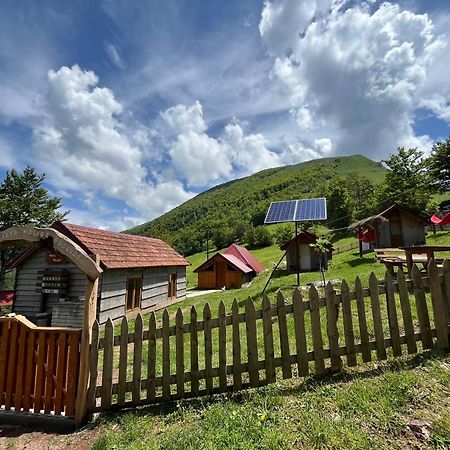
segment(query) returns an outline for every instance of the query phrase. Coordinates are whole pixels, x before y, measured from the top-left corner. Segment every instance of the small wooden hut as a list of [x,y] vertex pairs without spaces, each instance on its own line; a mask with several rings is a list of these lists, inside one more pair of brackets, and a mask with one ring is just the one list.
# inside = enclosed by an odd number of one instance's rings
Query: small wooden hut
[[[291,273],[297,273],[297,265],[299,272],[318,271],[320,268],[321,257],[323,257],[322,262],[323,266],[322,268],[326,270],[328,267],[328,261],[332,259],[332,254],[333,248],[330,243],[327,247],[327,252],[323,255],[315,248],[310,244],[315,244],[318,240],[317,236],[312,233],[305,231],[303,231],[280,247],[281,249],[286,251],[286,268]],[[297,264],[297,256],[298,257],[298,266]]]
[[361,220],[352,224],[349,229],[356,231],[358,239],[363,242],[369,242],[373,248],[383,248],[421,245],[425,244],[425,228],[429,223],[428,219],[423,217],[411,210],[399,205],[395,204],[378,214]]
[[109,317],[113,320],[129,314],[133,315],[140,311],[149,311],[159,309],[185,298],[186,280],[186,267],[189,263],[166,243],[158,239],[112,232],[63,222],[55,222],[50,229],[42,230],[42,239],[24,249],[15,259],[10,262],[9,267],[16,269],[15,298],[12,307],[13,312],[27,316],[31,321],[47,325],[80,328],[83,322],[84,300],[86,288],[86,275],[75,265],[76,260],[66,257],[53,246],[55,239],[51,233],[56,233],[72,245],[80,249],[93,260],[99,258],[99,266],[102,270],[99,281],[97,305],[97,319],[103,324]]
[[240,288],[245,284],[251,281],[254,276],[264,271],[264,268],[250,252],[244,247],[234,244],[222,253],[218,253],[214,255],[193,271],[198,274],[198,288],[205,289],[220,289],[225,287],[227,289]]

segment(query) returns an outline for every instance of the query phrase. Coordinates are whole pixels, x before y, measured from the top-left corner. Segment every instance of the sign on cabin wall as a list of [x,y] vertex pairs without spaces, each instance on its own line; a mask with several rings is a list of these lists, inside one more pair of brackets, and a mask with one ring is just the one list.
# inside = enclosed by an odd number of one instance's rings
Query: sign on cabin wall
[[43,271],[38,274],[37,292],[44,294],[51,294],[63,296],[66,294],[67,286],[67,281],[68,275],[66,271]]
[[67,263],[68,259],[63,255],[57,251],[52,249],[53,250],[48,249],[47,252],[47,263],[52,264],[60,264]]

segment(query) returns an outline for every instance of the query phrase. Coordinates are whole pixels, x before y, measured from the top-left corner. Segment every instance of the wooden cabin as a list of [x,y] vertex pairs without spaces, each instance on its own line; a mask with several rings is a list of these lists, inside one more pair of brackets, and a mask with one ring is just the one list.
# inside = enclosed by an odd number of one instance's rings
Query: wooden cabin
[[[317,271],[320,270],[320,263],[322,255],[319,251],[309,244],[316,244],[318,237],[312,233],[305,231],[303,231],[280,247],[281,249],[286,251],[286,268],[291,273],[297,273],[297,254],[298,256],[298,268],[299,272]],[[328,267],[328,261],[332,259],[332,254],[333,248],[330,243],[327,247],[327,251],[323,256],[322,264],[325,271]]]
[[357,232],[357,237],[364,242],[369,242],[373,248],[384,248],[423,245],[426,239],[425,227],[429,224],[428,220],[411,210],[399,205],[395,204],[378,214],[361,220],[353,224],[348,228]]
[[240,288],[245,284],[249,282],[259,273],[263,272],[264,268],[250,252],[244,247],[234,244],[222,253],[218,253],[211,257],[204,263],[193,271],[198,274],[198,288],[203,289],[221,289],[225,287],[227,289]]
[[[97,255],[102,272],[100,276],[97,303],[97,319],[103,324],[109,317],[113,320],[129,314],[133,315],[140,311],[148,311],[160,309],[185,298],[186,282],[186,266],[190,264],[166,243],[158,239],[124,234],[61,222],[57,222],[50,227],[68,238],[69,242],[80,248],[95,261]],[[51,237],[25,248],[8,266],[16,269],[15,298],[12,307],[14,313],[21,314],[41,325],[81,327],[83,322],[84,300],[87,280],[85,275],[74,262],[53,248]]]

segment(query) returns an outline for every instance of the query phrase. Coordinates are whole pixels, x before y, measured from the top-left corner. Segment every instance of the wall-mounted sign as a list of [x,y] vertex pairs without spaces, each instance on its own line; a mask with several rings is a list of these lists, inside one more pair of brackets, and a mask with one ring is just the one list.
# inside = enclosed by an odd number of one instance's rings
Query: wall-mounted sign
[[50,250],[47,250],[47,263],[52,264],[63,264],[68,262],[68,259],[63,255],[57,251],[52,249],[53,250],[48,249]]
[[43,294],[53,294],[63,296],[66,294],[67,286],[67,271],[52,272],[54,271],[42,271],[38,275],[37,291]]

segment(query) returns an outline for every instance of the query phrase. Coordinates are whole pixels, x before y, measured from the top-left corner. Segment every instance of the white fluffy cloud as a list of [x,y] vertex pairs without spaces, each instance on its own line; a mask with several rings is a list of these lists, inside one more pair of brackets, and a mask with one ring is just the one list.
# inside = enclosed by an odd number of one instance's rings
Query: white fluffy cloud
[[[296,2],[289,0],[279,0],[265,3],[260,24],[262,38],[270,52],[275,53],[273,73],[290,90],[292,103],[296,110],[294,117],[308,130],[312,123],[322,124],[321,131],[333,139],[335,153],[364,153],[375,158],[383,158],[399,145],[428,145],[428,136],[416,137],[412,128],[414,110],[421,104],[420,94],[436,55],[443,49],[443,41],[436,33],[429,17],[402,10],[398,5],[387,3],[370,7],[367,3],[345,9],[345,2],[317,1]],[[434,100],[434,109],[441,111],[441,116],[446,117],[446,103]],[[285,28],[283,22],[286,17],[296,19],[289,19]]]
[[[276,151],[269,148],[269,143],[265,136],[259,133],[246,134],[241,124],[234,120],[225,126],[222,133],[217,137],[213,137],[208,134],[208,126],[204,119],[202,105],[197,101],[192,106],[178,105],[160,113],[167,128],[163,129],[164,137],[171,136],[166,143],[173,168],[190,186],[204,186],[214,182],[223,181],[234,177],[247,175],[271,167],[303,161],[321,153],[320,145],[316,142],[299,144],[294,144],[292,148],[288,145],[284,150]],[[322,150],[327,153],[327,148]]]
[[129,139],[123,131],[124,125],[119,119],[123,109],[110,89],[97,87],[98,79],[93,72],[84,71],[76,65],[71,68],[63,67],[57,71],[50,71],[48,75],[48,92],[46,100],[46,114],[43,123],[35,127],[33,135],[36,149],[40,157],[51,170],[47,171],[51,180],[56,186],[89,192],[93,190],[112,198],[123,200],[131,207],[151,217],[163,212],[190,198],[192,194],[186,192],[179,181],[150,182],[142,158],[142,151],[135,145],[131,144]]
[[169,143],[169,153],[173,167],[191,186],[203,186],[209,183],[227,179],[237,175],[246,175],[265,168],[274,166],[279,164],[279,156],[268,148],[268,141],[260,134],[245,135],[244,131],[239,123],[229,123],[220,137],[212,137],[208,135],[208,126],[204,119],[202,105],[197,101],[192,106],[178,105],[163,112],[161,116],[168,127],[173,139]]

